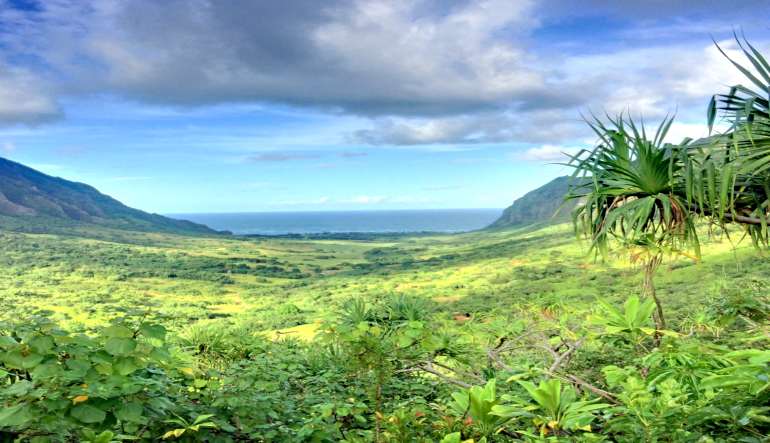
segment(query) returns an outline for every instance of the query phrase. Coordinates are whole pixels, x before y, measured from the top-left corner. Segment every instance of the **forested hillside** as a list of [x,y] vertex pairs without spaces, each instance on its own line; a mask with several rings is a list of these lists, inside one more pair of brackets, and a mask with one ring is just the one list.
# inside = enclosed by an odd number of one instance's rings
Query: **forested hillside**
[[2,234],[0,290],[4,300],[0,361],[8,384],[0,392],[0,422],[6,438],[50,437],[102,442],[122,434],[155,441],[165,434],[195,441],[457,441],[456,437],[538,441],[540,434],[568,441],[589,441],[607,436],[620,441],[695,441],[702,437],[756,439],[765,432],[768,288],[764,277],[770,268],[747,244],[734,250],[725,239],[706,240],[701,264],[684,257],[668,263],[657,284],[670,321],[660,346],[656,346],[649,302],[635,299],[642,281],[640,272],[620,257],[601,264],[586,256],[586,246],[576,242],[568,225],[538,230],[360,241],[239,240],[128,233],[119,241],[13,233]]
[[571,213],[578,201],[565,201],[571,180],[576,181],[568,176],[559,177],[544,185],[527,193],[518,199],[514,201],[512,205],[505,209],[501,217],[492,224],[489,228],[522,227],[528,225],[540,223],[556,223],[568,221],[571,217]]
[[207,234],[214,234],[214,231],[202,225],[182,220],[177,220],[131,208],[85,184],[50,176],[18,163],[0,157],[0,228],[29,231],[59,231],[69,228],[86,225],[94,225],[131,230]]

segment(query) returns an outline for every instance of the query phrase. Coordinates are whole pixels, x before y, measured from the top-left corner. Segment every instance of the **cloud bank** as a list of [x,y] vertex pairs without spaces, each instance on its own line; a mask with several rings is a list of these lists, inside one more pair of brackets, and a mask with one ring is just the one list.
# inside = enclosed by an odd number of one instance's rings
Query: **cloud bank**
[[[187,108],[236,103],[260,103],[285,105],[364,117],[365,126],[344,135],[349,144],[406,145],[499,143],[563,143],[585,135],[585,127],[577,117],[580,110],[615,113],[627,109],[653,119],[675,110],[685,119],[699,118],[709,94],[741,79],[706,39],[709,32],[726,30],[733,23],[755,22],[754,12],[767,5],[760,1],[746,1],[735,7],[709,2],[626,2],[592,1],[578,5],[564,0],[451,0],[287,0],[280,2],[241,0],[51,0],[21,3],[0,0],[0,123],[40,124],[64,116],[64,98],[104,94],[149,104]],[[623,29],[569,34],[568,25],[591,19],[591,14],[612,17],[624,24]],[[254,161],[291,160],[275,156]],[[657,19],[662,16],[673,18],[663,24]]]

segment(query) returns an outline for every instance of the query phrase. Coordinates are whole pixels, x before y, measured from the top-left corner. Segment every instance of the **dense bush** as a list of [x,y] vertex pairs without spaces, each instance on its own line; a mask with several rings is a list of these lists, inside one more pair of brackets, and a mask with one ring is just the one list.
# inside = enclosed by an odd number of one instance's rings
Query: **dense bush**
[[0,338],[0,375],[3,379],[0,401],[4,407],[0,415],[0,429],[5,430],[6,436],[35,441],[65,441],[84,438],[83,431],[90,428],[100,431],[107,430],[139,438],[157,435],[167,427],[164,420],[191,413],[179,400],[184,391],[184,372],[191,373],[192,369],[165,345],[165,329],[159,325],[117,323],[104,328],[97,335],[71,334],[60,330],[44,319],[28,323],[2,326]]
[[[762,442],[770,430],[769,352],[766,333],[736,323],[716,345],[708,335],[685,335],[669,330],[657,348],[648,314],[653,304],[632,299],[623,307],[601,304],[587,322],[564,322],[554,319],[509,328],[492,323],[496,339],[485,344],[453,330],[420,299],[389,295],[371,303],[355,299],[345,305],[335,320],[325,324],[315,341],[271,340],[245,327],[199,326],[168,342],[164,328],[138,320],[122,320],[89,334],[64,332],[42,318],[23,324],[3,324],[0,336],[0,433],[7,441],[103,441],[177,439],[195,441],[462,441],[469,438],[490,441],[644,441],[677,442],[729,441]],[[600,349],[620,349],[613,362]]]

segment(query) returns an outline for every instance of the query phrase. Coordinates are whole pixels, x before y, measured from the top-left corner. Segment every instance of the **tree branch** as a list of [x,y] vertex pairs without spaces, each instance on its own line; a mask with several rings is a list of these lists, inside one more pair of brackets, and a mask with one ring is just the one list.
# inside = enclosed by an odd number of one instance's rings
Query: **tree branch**
[[618,400],[615,395],[607,391],[601,389],[595,386],[576,376],[569,374],[562,376],[571,382],[580,386],[581,386],[589,391],[615,405],[621,404]]
[[472,387],[473,385],[466,382],[449,377],[448,376],[433,368],[429,361],[412,369],[414,369],[423,371],[431,374],[435,376],[448,383],[467,389]]
[[557,371],[562,365],[568,363],[573,353],[581,346],[585,339],[586,338],[582,338],[572,344],[564,342],[568,349],[564,352],[560,354],[554,353],[555,355],[554,360],[548,371],[553,372]]

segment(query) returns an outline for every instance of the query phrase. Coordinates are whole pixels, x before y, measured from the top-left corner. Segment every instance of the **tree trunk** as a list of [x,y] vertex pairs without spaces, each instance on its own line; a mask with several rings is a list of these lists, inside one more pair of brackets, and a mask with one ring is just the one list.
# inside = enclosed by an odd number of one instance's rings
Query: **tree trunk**
[[661,335],[661,331],[667,328],[664,315],[662,305],[656,294],[654,279],[655,274],[662,260],[662,254],[657,254],[648,259],[648,260],[645,264],[645,269],[643,291],[645,296],[652,298],[656,305],[656,309],[653,314],[653,318],[656,326],[655,341],[656,345],[660,344]]
[[375,400],[375,443],[381,443],[381,423],[383,415],[381,411],[382,407],[382,386],[384,382],[382,372],[382,368],[378,368],[376,377]]

